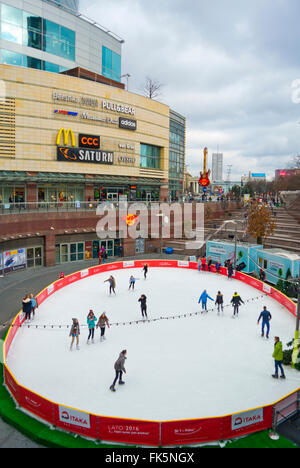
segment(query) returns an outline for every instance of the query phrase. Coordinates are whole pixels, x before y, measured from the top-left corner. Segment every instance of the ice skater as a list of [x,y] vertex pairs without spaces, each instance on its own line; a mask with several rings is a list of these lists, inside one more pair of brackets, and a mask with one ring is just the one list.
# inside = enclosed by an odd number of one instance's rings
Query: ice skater
[[214,301],[214,299],[209,296],[206,290],[204,290],[200,297],[197,304],[202,303],[202,313],[205,311],[203,310],[207,311],[207,299]]
[[138,301],[139,302],[141,303],[141,311],[143,319],[146,318],[148,318],[147,313],[147,297],[145,295],[141,295],[141,296]]
[[223,295],[219,290],[218,293],[216,297],[215,304],[215,306],[216,304],[218,309],[218,313],[219,315],[220,311],[224,311],[223,303],[224,303]]
[[22,301],[23,311],[23,312],[25,315],[25,321],[30,321],[31,319],[31,313],[32,307],[30,298],[28,294],[26,294]]
[[274,358],[275,362],[275,374],[272,375],[273,378],[278,379],[278,369],[280,369],[281,373],[280,379],[286,379],[285,375],[284,370],[282,366],[283,356],[282,342],[281,342],[279,337],[275,337],[274,340],[274,351],[272,357]]
[[110,276],[110,278],[109,278],[103,282],[109,282],[109,294],[111,295],[112,291],[115,295],[116,294],[115,289],[116,285],[115,278],[112,276]]
[[123,350],[120,354],[118,359],[117,360],[114,365],[115,373],[116,373],[115,378],[112,385],[110,386],[110,390],[114,392],[116,391],[115,389],[115,385],[117,381],[119,381],[119,385],[124,385],[125,383],[122,379],[123,372],[124,373],[126,373],[126,370],[124,366],[125,365],[125,361],[127,358],[127,350]]
[[87,317],[87,321],[89,332],[88,338],[87,340],[87,344],[89,344],[89,343],[90,338],[93,344],[94,342],[95,324],[97,321],[97,319],[95,315],[94,314],[93,310],[90,310],[88,315]]
[[146,263],[143,268],[144,275],[144,279],[148,278],[147,277],[149,267],[147,263]]
[[76,349],[78,350],[80,349],[79,345],[80,327],[78,319],[74,318],[72,319],[72,323],[71,330],[69,336],[72,337],[70,348],[70,351],[72,351],[73,345],[76,337]]
[[272,316],[270,312],[268,311],[266,306],[265,306],[258,319],[257,324],[259,325],[260,320],[262,319],[262,331],[261,336],[264,337],[264,331],[265,327],[267,328],[267,332],[266,336],[267,340],[269,338],[270,326],[270,322],[272,318]]
[[134,290],[135,288],[135,282],[139,279],[134,277],[135,276],[131,276],[129,280],[129,290],[132,290],[130,289]]
[[233,315],[233,317],[238,316],[239,310],[239,306],[240,308],[241,304],[244,304],[244,302],[240,296],[237,292],[235,292],[231,300],[231,302],[234,308]]
[[100,337],[100,342],[104,341],[106,339],[105,337],[105,333],[106,325],[109,329],[110,328],[109,321],[107,317],[105,312],[103,312],[100,317],[98,322],[96,326],[96,328],[100,328],[101,332]]

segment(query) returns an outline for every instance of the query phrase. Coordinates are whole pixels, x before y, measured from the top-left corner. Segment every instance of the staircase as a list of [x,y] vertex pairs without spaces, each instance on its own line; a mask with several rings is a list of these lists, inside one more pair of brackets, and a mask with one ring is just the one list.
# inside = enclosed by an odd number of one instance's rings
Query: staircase
[[[264,245],[265,248],[278,248],[294,252],[300,255],[300,224],[297,218],[299,211],[290,210],[288,207],[281,207],[274,210],[275,215],[274,218],[276,222],[276,226],[275,231],[272,236],[265,240]],[[297,209],[300,210],[300,207]]]

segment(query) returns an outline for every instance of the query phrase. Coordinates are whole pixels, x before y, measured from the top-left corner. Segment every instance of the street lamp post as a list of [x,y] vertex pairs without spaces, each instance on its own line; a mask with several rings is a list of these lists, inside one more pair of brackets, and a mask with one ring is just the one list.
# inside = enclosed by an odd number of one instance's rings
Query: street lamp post
[[228,220],[230,221],[225,221],[224,225],[225,224],[227,224],[231,223],[235,224],[235,233],[234,237],[235,241],[234,256],[234,268],[236,271],[237,261],[237,222],[232,220]]

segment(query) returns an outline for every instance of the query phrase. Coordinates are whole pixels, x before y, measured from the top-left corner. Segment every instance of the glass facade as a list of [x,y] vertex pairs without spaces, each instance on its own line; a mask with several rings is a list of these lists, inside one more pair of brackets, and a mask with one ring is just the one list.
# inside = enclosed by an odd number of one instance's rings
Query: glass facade
[[102,46],[102,75],[115,81],[120,82],[121,82],[121,56],[104,46]]
[[142,168],[153,169],[161,169],[161,148],[159,147],[154,146],[145,144],[141,144],[140,163],[140,167]]
[[62,202],[74,202],[78,201],[80,202],[84,201],[84,190],[85,190],[84,186],[73,186],[65,184],[59,185],[51,184],[47,184],[49,185],[44,185],[38,186],[38,202],[45,202],[49,203],[51,202],[55,203]]
[[184,169],[185,159],[185,119],[179,117],[176,113],[173,119],[171,111],[170,130],[170,141],[169,164],[169,195],[171,200],[179,200],[183,192]]
[[66,70],[66,68],[50,62],[45,61],[32,57],[21,54],[3,49],[1,51],[1,63],[3,64],[20,66],[42,70],[55,73],[59,73]]
[[75,49],[76,35],[74,31],[58,24],[30,13],[2,3],[1,8],[1,39],[29,47],[46,52],[71,61],[75,61]]

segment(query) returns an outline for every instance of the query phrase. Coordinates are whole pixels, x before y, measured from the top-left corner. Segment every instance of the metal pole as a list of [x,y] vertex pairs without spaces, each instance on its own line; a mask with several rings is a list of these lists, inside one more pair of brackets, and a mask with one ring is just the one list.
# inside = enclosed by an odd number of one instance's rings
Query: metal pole
[[237,258],[237,224],[235,221],[235,246],[234,261],[234,270],[236,270]]

